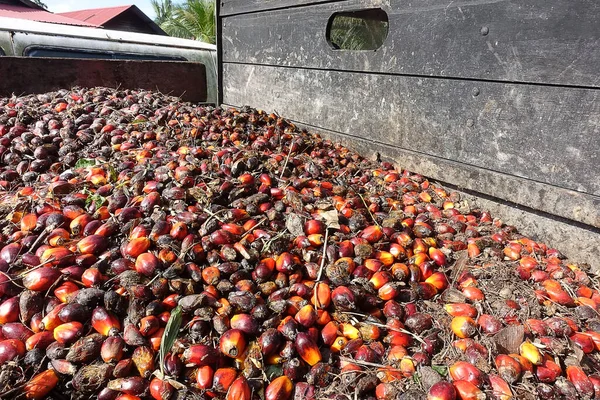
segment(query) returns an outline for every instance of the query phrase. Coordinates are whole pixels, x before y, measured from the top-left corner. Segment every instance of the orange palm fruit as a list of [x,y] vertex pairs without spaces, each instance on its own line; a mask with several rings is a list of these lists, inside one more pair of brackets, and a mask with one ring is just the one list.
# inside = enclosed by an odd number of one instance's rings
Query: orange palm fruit
[[438,271],[436,272],[435,272],[425,280],[425,283],[428,283],[434,286],[438,291],[442,291],[446,289],[449,285],[449,283],[446,274],[442,272]]
[[25,342],[25,347],[27,351],[37,348],[44,350],[46,348],[55,341],[53,333],[49,331],[43,331],[36,333],[28,338]]
[[294,386],[291,380],[287,376],[283,375],[277,378],[276,378],[269,383],[265,390],[265,400],[289,400],[291,399]]
[[133,239],[127,243],[123,252],[124,256],[128,256],[133,258],[137,258],[141,254],[146,252],[150,248],[151,242],[148,237],[142,237]]
[[508,355],[501,354],[496,357],[495,362],[497,370],[500,377],[509,383],[512,384],[516,383],[520,378],[523,371],[520,363],[516,360]]
[[322,357],[318,347],[311,337],[308,333],[300,332],[297,336],[295,344],[295,348],[302,359],[310,365],[313,366],[322,360]]
[[409,357],[405,357],[400,360],[399,367],[399,369],[402,374],[405,378],[409,378],[413,376],[416,372],[416,367],[414,361]]
[[23,392],[26,399],[36,400],[40,400],[46,397],[54,388],[58,384],[59,378],[55,371],[50,369],[37,374],[24,386]]
[[106,249],[108,244],[105,237],[97,234],[95,234],[82,238],[77,244],[77,250],[82,254],[99,254]]
[[196,378],[197,384],[200,389],[204,389],[206,390],[211,388],[213,383],[214,370],[211,366],[205,365],[198,368]]
[[547,293],[548,297],[553,301],[559,304],[564,306],[571,307],[575,305],[574,299],[564,290],[559,282],[552,279],[548,279],[541,283]]
[[450,315],[454,317],[463,316],[474,318],[477,316],[477,309],[473,306],[469,304],[465,303],[449,303],[444,305],[445,311]]
[[450,366],[449,371],[450,377],[455,381],[463,380],[471,383],[476,386],[482,385],[483,381],[483,374],[478,368],[471,364],[467,362],[463,361],[459,361]]
[[547,383],[551,383],[555,382],[558,377],[562,374],[562,370],[560,366],[553,361],[550,357],[543,359],[541,364],[536,366],[535,370],[535,374],[540,382]]
[[48,331],[53,331],[55,328],[63,323],[59,318],[58,315],[62,309],[67,305],[62,303],[56,306],[43,318],[41,322],[42,324],[41,329]]
[[343,336],[350,340],[361,338],[361,335],[359,329],[358,329],[351,324],[349,323],[341,323],[339,326],[339,330]]
[[101,307],[97,307],[97,308],[93,310],[91,320],[93,328],[99,333],[105,336],[112,336],[120,331],[121,327],[119,320],[115,315],[109,312],[105,309]]
[[244,334],[241,330],[235,329],[230,329],[223,334],[220,339],[220,351],[225,355],[232,358],[236,358],[241,356],[246,348],[246,339]]
[[24,215],[20,222],[20,227],[21,231],[25,232],[29,232],[36,228],[37,222],[37,218],[36,214],[31,213],[29,214]]
[[251,390],[249,385],[245,377],[239,376],[232,384],[229,389],[226,396],[226,400],[251,400]]
[[34,291],[45,291],[51,288],[59,277],[61,276],[61,272],[57,269],[50,267],[42,267],[27,273],[22,280],[23,286],[28,289]]
[[237,370],[233,368],[219,368],[214,372],[213,377],[213,389],[218,392],[226,393],[229,389],[237,377]]
[[358,236],[366,240],[370,243],[375,243],[379,241],[383,236],[383,231],[381,227],[374,225],[373,225],[364,229]]
[[0,304],[0,325],[4,324],[18,321],[20,312],[19,307],[19,297],[15,296],[6,300]]
[[62,344],[70,344],[74,342],[82,336],[84,327],[82,323],[75,321],[65,323],[55,327],[53,334],[56,341]]
[[143,346],[137,346],[134,351],[131,358],[139,373],[143,377],[147,378],[151,375],[154,370],[155,365],[154,360],[154,353],[149,347]]
[[154,400],[161,400],[170,399],[174,392],[174,388],[167,382],[155,377],[151,381],[149,387],[150,394]]
[[66,281],[56,288],[53,293],[62,303],[67,303],[75,296],[79,289],[79,287],[74,283],[70,281]]
[[453,382],[454,389],[455,387],[457,394],[457,399],[462,400],[484,400],[487,398],[485,393],[482,391],[475,385],[468,381],[464,380],[457,380]]
[[308,328],[315,324],[317,318],[317,314],[313,306],[309,304],[307,304],[300,309],[295,315],[294,317],[297,322],[306,328]]
[[510,354],[508,355],[517,361],[518,361],[524,373],[526,371],[533,374],[534,372],[534,365],[527,359],[519,354]]
[[451,329],[456,336],[460,338],[465,338],[473,336],[477,330],[475,321],[471,317],[465,316],[457,316],[452,319],[451,324]]

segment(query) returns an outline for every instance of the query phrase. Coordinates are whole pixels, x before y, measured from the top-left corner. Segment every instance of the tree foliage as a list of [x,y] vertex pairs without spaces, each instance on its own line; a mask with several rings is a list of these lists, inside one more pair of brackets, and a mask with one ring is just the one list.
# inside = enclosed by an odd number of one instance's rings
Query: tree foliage
[[30,0],[34,3],[39,6],[43,7],[44,9],[48,9],[47,5],[42,1],[40,0]]
[[165,32],[171,36],[197,40],[214,44],[216,41],[216,6],[214,0],[187,0],[182,3],[175,4],[170,0],[152,0],[152,5],[156,13],[156,17],[155,21]]

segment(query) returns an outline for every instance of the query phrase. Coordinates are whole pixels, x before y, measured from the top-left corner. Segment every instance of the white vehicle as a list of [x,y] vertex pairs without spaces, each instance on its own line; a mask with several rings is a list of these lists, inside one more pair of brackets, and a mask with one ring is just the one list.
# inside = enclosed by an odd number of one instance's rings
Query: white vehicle
[[0,17],[0,62],[2,56],[68,58],[103,59],[136,60],[177,61],[199,62],[205,65],[207,82],[207,103],[217,103],[217,58],[216,46],[198,41],[155,35],[63,25]]

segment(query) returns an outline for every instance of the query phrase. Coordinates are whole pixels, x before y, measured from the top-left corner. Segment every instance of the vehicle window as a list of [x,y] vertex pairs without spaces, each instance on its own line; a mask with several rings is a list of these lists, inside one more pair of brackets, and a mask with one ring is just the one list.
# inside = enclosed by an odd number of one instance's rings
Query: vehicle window
[[33,57],[56,58],[74,58],[97,59],[109,59],[132,60],[177,61],[187,61],[187,59],[183,57],[168,56],[147,54],[124,53],[109,51],[100,51],[80,49],[75,49],[52,47],[33,46],[35,47],[28,47],[24,52],[25,56]]

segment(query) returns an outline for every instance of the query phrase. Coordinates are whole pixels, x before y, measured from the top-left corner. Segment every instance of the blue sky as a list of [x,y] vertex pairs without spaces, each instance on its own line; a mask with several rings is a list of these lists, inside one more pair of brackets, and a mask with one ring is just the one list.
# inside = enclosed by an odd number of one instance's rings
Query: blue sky
[[48,7],[49,11],[57,13],[91,8],[108,7],[134,4],[151,18],[155,17],[150,0],[100,0],[102,1],[94,0],[43,0]]

